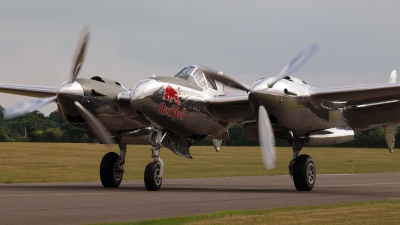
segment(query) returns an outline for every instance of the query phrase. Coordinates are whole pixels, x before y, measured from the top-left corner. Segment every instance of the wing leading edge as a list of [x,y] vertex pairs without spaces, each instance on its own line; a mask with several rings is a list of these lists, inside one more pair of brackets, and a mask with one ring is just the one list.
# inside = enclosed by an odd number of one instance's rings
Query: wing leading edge
[[385,84],[362,86],[345,87],[339,88],[334,88],[314,89],[309,92],[308,98],[311,103],[317,108],[340,108],[344,107],[361,105],[370,104],[395,100],[399,100],[400,94],[400,83],[389,83]]
[[58,88],[53,87],[33,86],[22,85],[12,84],[0,84],[0,92],[3,93],[19,95],[27,96],[31,97],[44,98],[55,96],[57,94]]

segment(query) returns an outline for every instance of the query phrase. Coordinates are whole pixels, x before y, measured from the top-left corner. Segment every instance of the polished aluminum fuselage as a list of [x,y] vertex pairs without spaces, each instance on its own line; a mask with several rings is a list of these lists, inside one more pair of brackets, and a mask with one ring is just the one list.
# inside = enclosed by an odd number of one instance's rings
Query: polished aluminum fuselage
[[[318,107],[310,99],[310,94],[315,90],[297,78],[291,77],[281,80],[271,87],[267,84],[274,78],[265,78],[257,81],[252,85],[250,93],[237,96],[218,96],[218,92],[213,90],[204,90],[194,83],[187,80],[174,77],[152,77],[140,81],[131,89],[126,88],[115,82],[105,79],[103,83],[96,80],[79,78],[72,84],[65,84],[58,93],[58,102],[61,113],[70,124],[83,130],[90,131],[89,127],[82,120],[79,113],[73,105],[74,101],[78,101],[102,122],[107,129],[112,133],[130,132],[137,129],[142,129],[153,125],[185,138],[200,139],[221,138],[232,124],[238,122],[253,123],[258,116],[258,106],[263,105],[267,111],[275,133],[280,138],[279,132],[292,132],[300,136],[334,127],[349,126],[354,130],[369,129],[387,124],[394,121],[400,121],[400,104],[396,102],[384,102],[384,104],[375,104],[359,107],[340,107],[336,108]],[[228,102],[232,102],[233,107],[223,107]],[[256,136],[256,126],[254,126],[254,136]],[[223,105],[218,105],[218,101]]]
[[138,109],[150,120],[158,126],[162,128],[184,137],[190,137],[196,139],[211,138],[219,136],[227,130],[235,121],[231,121],[223,120],[210,111],[208,104],[209,99],[213,98],[217,93],[201,89],[189,81],[173,77],[164,77],[162,78],[157,77],[145,79],[136,84],[131,93],[131,106]]
[[[70,83],[61,89],[58,95],[58,102],[59,108],[64,118],[72,125],[86,131],[91,131],[86,123],[80,118],[79,113],[73,105],[76,100],[81,104],[100,120],[111,133],[126,132],[144,128],[149,126],[154,125],[180,136],[196,139],[213,138],[219,136],[225,132],[236,121],[230,121],[224,120],[214,115],[207,106],[208,100],[217,94],[214,92],[204,90],[185,80],[171,77],[166,77],[162,78],[148,78],[137,83],[132,90],[110,83],[104,83],[90,79],[79,78],[71,85]],[[168,86],[177,92],[177,96],[169,96],[171,99],[165,99],[166,94],[166,90]]]

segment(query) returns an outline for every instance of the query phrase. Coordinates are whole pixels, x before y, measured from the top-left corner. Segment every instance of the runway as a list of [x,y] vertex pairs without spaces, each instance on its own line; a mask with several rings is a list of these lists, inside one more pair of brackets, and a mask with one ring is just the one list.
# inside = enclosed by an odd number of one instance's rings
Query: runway
[[164,179],[162,189],[156,192],[150,192],[146,190],[142,181],[124,181],[119,188],[103,188],[100,182],[74,183],[9,184],[0,184],[0,224],[80,224],[92,222],[120,222],[147,219],[201,214],[215,211],[237,209],[260,209],[277,207],[354,202],[394,199],[400,199],[400,172],[390,173],[349,174],[328,175],[318,174],[314,190],[310,192],[299,192],[295,190],[292,180],[289,176],[265,176],[218,178],[174,179]]

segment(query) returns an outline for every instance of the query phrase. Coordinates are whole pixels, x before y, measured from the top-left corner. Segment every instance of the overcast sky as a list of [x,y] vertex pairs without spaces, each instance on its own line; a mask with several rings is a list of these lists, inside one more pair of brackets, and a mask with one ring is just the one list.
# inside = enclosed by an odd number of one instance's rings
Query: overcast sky
[[[239,80],[250,85],[257,79],[263,77],[276,76],[287,62],[300,51],[315,41],[321,50],[293,75],[304,80],[313,87],[325,87],[348,86],[388,82],[391,71],[400,68],[400,1],[369,1],[365,0],[325,1],[266,1],[215,1],[116,1],[72,1],[24,1],[14,0],[12,1],[0,1],[0,83],[9,83],[57,87],[67,80],[71,70],[72,60],[78,39],[85,24],[90,25],[91,33],[87,56],[79,76],[84,77],[101,76],[115,80],[130,88],[141,79],[152,75],[161,76],[172,76],[185,66],[196,64],[201,64],[222,71]],[[31,99],[28,97],[17,97],[0,93],[0,105],[7,108],[16,103]],[[55,104],[40,110],[47,113],[56,109]]]

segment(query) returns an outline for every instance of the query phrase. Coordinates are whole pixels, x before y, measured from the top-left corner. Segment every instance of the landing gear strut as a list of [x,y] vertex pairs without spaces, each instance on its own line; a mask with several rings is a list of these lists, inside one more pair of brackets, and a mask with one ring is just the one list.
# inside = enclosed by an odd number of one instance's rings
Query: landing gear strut
[[290,141],[293,147],[293,160],[290,161],[289,168],[289,173],[293,179],[295,187],[299,191],[310,191],[313,189],[316,179],[316,168],[314,163],[312,159],[309,155],[298,155],[302,148],[305,141],[308,137],[302,138],[294,134],[292,140]]
[[117,187],[121,184],[123,176],[124,170],[125,159],[126,151],[126,146],[127,145],[118,143],[120,150],[120,155],[114,152],[109,152],[104,155],[100,165],[100,178],[102,183],[104,187]]
[[149,135],[149,140],[152,147],[151,147],[153,162],[149,163],[146,167],[144,174],[144,181],[146,189],[150,191],[156,191],[160,189],[162,182],[162,177],[164,165],[159,155],[160,150],[162,146],[161,143],[167,133],[166,131],[163,136],[161,131],[163,130],[159,129],[157,130],[153,130]]

